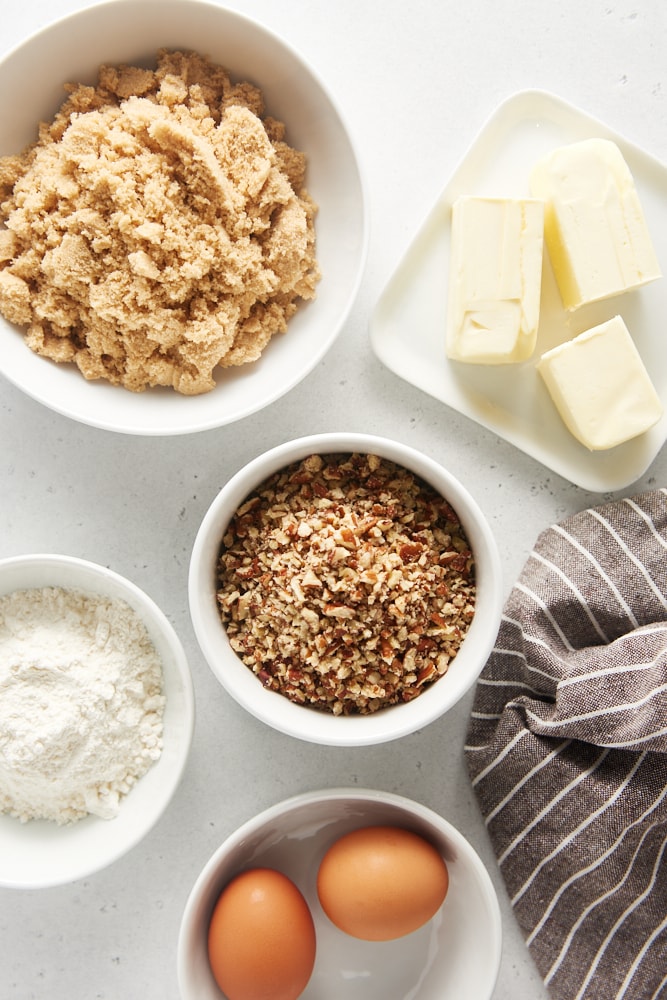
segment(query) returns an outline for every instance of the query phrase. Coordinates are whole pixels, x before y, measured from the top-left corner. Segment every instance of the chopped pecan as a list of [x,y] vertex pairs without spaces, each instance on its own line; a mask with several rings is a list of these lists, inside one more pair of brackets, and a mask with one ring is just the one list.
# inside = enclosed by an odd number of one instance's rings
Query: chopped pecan
[[233,649],[264,684],[293,701],[336,714],[372,713],[388,705],[409,701],[446,672],[473,619],[476,598],[474,562],[468,542],[452,507],[429,486],[402,467],[373,455],[313,455],[274,474],[246,499],[224,533],[219,556],[218,606]]

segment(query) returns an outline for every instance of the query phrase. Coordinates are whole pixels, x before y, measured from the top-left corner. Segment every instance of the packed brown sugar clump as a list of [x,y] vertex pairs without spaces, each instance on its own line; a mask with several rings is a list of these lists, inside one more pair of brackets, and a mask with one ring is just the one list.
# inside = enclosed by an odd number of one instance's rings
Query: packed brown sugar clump
[[265,686],[295,702],[336,714],[368,714],[393,704],[412,700],[447,671],[468,630],[474,614],[476,593],[473,555],[455,510],[430,486],[399,465],[371,454],[310,456],[270,477],[240,506],[223,536],[219,560],[218,599],[221,618],[233,649]]
[[0,268],[0,313],[23,328],[31,350],[57,362],[74,362],[87,379],[104,379],[137,392],[153,386],[169,386],[186,395],[212,390],[216,365],[225,368],[255,361],[275,334],[284,332],[300,300],[313,299],[319,275],[315,252],[314,220],[316,208],[305,188],[305,156],[285,143],[285,125],[264,115],[263,95],[250,83],[233,84],[225,70],[195,53],[161,51],[154,71],[135,67],[101,67],[97,88],[74,84],[54,121],[40,126],[38,141],[20,155],[0,158]]

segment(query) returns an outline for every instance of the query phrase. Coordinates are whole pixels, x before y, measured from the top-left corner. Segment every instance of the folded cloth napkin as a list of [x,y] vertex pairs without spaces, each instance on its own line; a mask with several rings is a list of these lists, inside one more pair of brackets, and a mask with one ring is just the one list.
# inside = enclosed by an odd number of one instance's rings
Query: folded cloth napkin
[[655,1000],[667,998],[667,488],[585,510],[542,532],[506,604],[496,643],[476,688],[464,751],[470,776],[517,920],[550,995],[559,1000]]

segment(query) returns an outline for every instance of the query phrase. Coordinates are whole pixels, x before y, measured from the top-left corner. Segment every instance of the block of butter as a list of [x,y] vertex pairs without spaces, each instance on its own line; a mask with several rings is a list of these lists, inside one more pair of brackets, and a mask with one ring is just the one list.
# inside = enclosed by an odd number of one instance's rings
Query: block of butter
[[643,285],[662,276],[631,171],[617,145],[608,139],[591,138],[558,148],[535,166],[530,179],[531,194],[545,201],[545,242],[564,307],[572,311],[585,303],[605,299]]
[[464,196],[456,200],[452,208],[451,233],[451,253],[447,313],[446,352],[449,359],[476,364],[504,364],[523,361],[531,356],[535,347],[539,319],[544,231],[544,205],[537,199],[513,199]]
[[663,413],[663,406],[622,316],[615,317],[546,352],[539,360],[537,367],[564,422],[572,434],[591,451],[609,449],[646,431],[660,419]]

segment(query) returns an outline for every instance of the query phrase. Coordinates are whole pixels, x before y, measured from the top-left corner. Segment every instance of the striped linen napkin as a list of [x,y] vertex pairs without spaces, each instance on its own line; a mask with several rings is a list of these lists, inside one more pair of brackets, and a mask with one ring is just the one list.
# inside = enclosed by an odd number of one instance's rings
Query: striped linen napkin
[[554,1000],[667,1000],[667,488],[585,510],[542,532],[508,599],[496,643],[476,689],[464,750],[470,776],[515,914],[540,973]]

